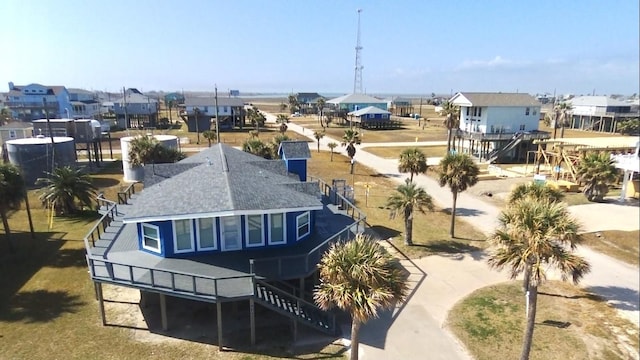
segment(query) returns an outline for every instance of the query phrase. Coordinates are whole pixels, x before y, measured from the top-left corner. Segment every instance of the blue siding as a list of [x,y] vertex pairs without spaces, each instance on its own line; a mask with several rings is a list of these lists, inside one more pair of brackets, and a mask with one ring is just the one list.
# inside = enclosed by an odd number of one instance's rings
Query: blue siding
[[307,163],[306,159],[293,160],[289,160],[285,159],[286,165],[288,172],[296,174],[299,176],[300,181],[305,182],[307,181]]
[[[189,257],[200,254],[221,252],[222,246],[221,227],[220,218],[215,218],[217,250],[203,250],[199,251],[197,248],[198,241],[197,236],[197,224],[195,220],[191,220],[191,225],[195,240],[193,252],[176,254],[174,251],[173,234],[173,221],[160,221],[148,222],[147,224],[154,225],[159,228],[159,232],[161,247],[161,252],[159,253],[144,249],[142,245],[142,226],[139,222],[137,225],[138,241],[138,248],[142,251],[158,256],[169,258],[170,257]],[[241,226],[241,236],[242,238],[241,249],[234,251],[247,251],[263,249],[267,247],[283,247],[297,244],[299,241],[303,241],[314,233],[315,225],[315,221],[316,211],[310,211],[310,233],[297,241],[297,228],[296,217],[305,212],[291,212],[285,214],[286,224],[286,243],[275,245],[269,245],[269,215],[263,214],[263,230],[265,241],[265,245],[256,247],[246,247],[246,216],[240,216]]]

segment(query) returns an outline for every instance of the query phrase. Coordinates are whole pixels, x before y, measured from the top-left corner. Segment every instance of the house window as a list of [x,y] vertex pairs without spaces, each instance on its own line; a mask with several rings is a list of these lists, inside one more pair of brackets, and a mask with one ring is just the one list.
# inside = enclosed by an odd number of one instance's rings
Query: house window
[[208,106],[205,106],[204,108],[204,112],[208,112],[209,110],[208,111]]
[[191,220],[187,219],[187,220],[173,220],[174,242],[174,249],[176,253],[190,252],[194,250],[194,240],[192,228],[191,224]]
[[198,219],[197,236],[198,240],[197,245],[198,250],[213,250],[217,249],[215,218],[202,218]]
[[474,107],[473,115],[476,116],[477,116],[477,112],[478,108],[476,107]]
[[148,224],[142,224],[142,245],[143,249],[144,249],[159,253],[161,252],[160,238],[159,233],[159,229],[157,226]]
[[17,138],[17,134],[16,130],[9,130],[9,138],[12,139],[13,139]]
[[310,233],[309,212],[306,212],[296,217],[297,236],[297,240],[309,234]]
[[261,246],[265,243],[264,239],[263,224],[263,215],[246,215],[246,247]]
[[286,235],[285,218],[284,214],[269,214],[269,244],[282,244],[286,242]]
[[520,131],[524,131],[525,129],[525,124],[521,124],[519,129]]
[[228,112],[228,108],[229,107],[225,106],[223,112],[226,113]]
[[483,108],[479,107],[481,108],[478,108],[478,115],[479,117],[482,116],[482,112],[481,109]]
[[468,106],[466,109],[466,115],[469,116],[470,114],[470,109]]
[[525,111],[525,115],[529,115],[530,111],[530,109],[528,106]]
[[535,107],[532,111],[532,115],[537,115],[537,110]]
[[240,224],[239,220],[237,216],[229,216],[220,218],[221,226],[222,226],[221,233],[222,238],[221,242],[223,251],[233,250],[237,250],[241,249],[241,235]]

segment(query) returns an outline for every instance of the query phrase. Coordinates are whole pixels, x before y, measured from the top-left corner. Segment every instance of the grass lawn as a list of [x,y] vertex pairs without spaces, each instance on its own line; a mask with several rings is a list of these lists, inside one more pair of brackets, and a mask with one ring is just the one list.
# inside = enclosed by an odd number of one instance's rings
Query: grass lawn
[[[412,146],[409,144],[405,147],[367,147],[364,149],[368,152],[383,158],[390,159],[397,159],[402,151]],[[419,146],[418,148],[428,157],[443,157],[446,153],[446,146]]]
[[[542,285],[539,290],[537,316],[530,359],[628,359],[637,358],[638,340],[638,330],[633,324],[617,315],[615,310],[599,298],[570,284],[551,281]],[[447,319],[448,325],[477,360],[509,360],[519,358],[526,320],[524,296],[521,289],[521,282],[510,282],[479,289],[454,306]]]
[[640,256],[639,247],[640,231],[621,231],[613,230],[611,231],[604,231],[600,232],[583,234],[584,240],[584,245],[588,246],[597,251],[632,265],[640,266]]
[[[402,218],[389,219],[390,210],[385,205],[388,197],[397,187],[396,183],[367,167],[356,165],[354,175],[349,174],[349,158],[340,154],[334,154],[333,162],[330,161],[330,152],[319,152],[312,151],[312,158],[309,162],[309,175],[318,176],[330,184],[332,179],[345,179],[349,185],[355,185],[356,206],[366,213],[368,225],[383,239],[392,238],[392,243],[398,247],[407,257],[417,258],[440,252],[453,253],[477,250],[485,247],[485,236],[476,230],[469,224],[461,220],[456,221],[456,239],[451,239],[448,234],[450,215],[439,208],[425,214],[414,214],[413,233],[414,246],[405,246],[403,242],[404,224]],[[366,196],[366,185],[370,186],[368,200]]]

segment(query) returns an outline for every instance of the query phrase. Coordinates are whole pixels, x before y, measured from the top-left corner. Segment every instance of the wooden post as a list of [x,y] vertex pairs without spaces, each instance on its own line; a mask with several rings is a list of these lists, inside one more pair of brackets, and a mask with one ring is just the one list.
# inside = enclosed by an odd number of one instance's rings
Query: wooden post
[[297,322],[294,318],[293,323],[293,339],[294,343],[297,342],[298,329]]
[[101,318],[103,326],[107,324],[106,322],[106,318],[104,306],[103,297],[102,284],[100,283],[95,283],[96,287],[96,291],[97,297],[99,304],[99,308],[101,316]]
[[255,315],[255,304],[253,299],[252,297],[249,301],[250,309],[250,318],[251,338],[251,346],[255,346],[256,342]]
[[164,294],[159,294],[160,300],[161,321],[163,331],[167,331],[168,329],[168,322],[166,310],[166,295]]
[[217,302],[216,304],[217,310],[217,322],[218,340],[218,344],[219,350],[220,352],[224,351],[222,341],[223,338],[222,333],[222,313],[221,302]]
[[303,299],[304,299],[304,292],[305,284],[305,280],[302,276],[299,280],[299,290],[300,292],[299,297]]

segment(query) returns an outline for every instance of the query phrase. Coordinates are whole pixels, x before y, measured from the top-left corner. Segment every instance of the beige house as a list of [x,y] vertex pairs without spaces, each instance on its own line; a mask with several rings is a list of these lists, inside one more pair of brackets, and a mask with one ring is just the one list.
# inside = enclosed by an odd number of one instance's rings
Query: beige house
[[33,135],[33,127],[32,123],[28,122],[12,122],[7,124],[0,127],[0,146],[4,147],[4,143],[8,140],[18,139],[32,137]]

